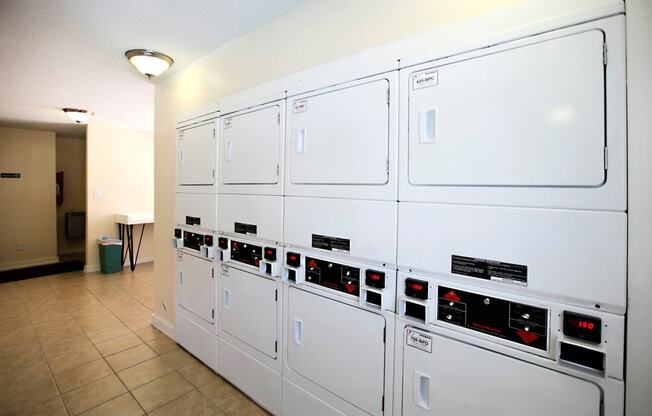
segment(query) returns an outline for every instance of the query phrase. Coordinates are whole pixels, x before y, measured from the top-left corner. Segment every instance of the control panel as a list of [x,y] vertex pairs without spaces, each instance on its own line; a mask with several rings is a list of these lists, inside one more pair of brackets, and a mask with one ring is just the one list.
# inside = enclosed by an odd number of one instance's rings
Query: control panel
[[360,290],[360,269],[353,267],[309,257],[306,257],[305,281],[357,296],[359,296]]
[[230,256],[231,260],[237,261],[246,264],[253,266],[258,267],[260,266],[260,262],[263,257],[263,250],[261,246],[256,245],[233,240],[231,240],[231,250]]
[[459,290],[439,285],[437,292],[437,320],[514,342],[544,351],[548,350],[548,310],[543,308]]
[[563,316],[563,332],[565,336],[582,340],[593,343],[599,344],[602,342],[601,335],[602,326],[600,318],[585,315],[568,311],[564,311]]
[[205,240],[205,236],[202,234],[195,233],[188,231],[183,231],[183,247],[188,248],[195,250],[200,251],[202,245],[204,245]]

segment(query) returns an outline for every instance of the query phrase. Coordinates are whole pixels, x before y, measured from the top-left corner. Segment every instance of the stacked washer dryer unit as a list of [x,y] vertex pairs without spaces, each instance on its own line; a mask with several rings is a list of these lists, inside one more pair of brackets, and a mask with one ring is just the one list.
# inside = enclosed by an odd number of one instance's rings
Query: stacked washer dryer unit
[[622,415],[624,402],[623,351],[626,302],[626,174],[624,16],[618,15],[446,58],[401,68],[401,166],[399,190],[398,283],[398,316],[396,350],[395,415],[408,415]]
[[215,320],[216,306],[214,297],[215,287],[214,247],[217,215],[216,174],[217,110],[213,108],[204,108],[184,117],[177,124],[176,161],[175,226],[173,244],[176,248],[175,267],[175,340],[181,345],[211,368],[216,369],[216,325]]
[[281,279],[283,248],[283,163],[285,108],[284,92],[262,98],[258,87],[221,99],[220,148],[218,199],[220,214],[218,218],[219,286],[217,297],[219,303],[218,324],[218,372],[272,414],[281,414],[281,348],[282,320]]
[[285,251],[283,275],[284,284],[283,415],[347,415],[351,416],[392,414],[393,340],[395,317],[395,261],[397,205],[397,88],[398,74],[395,62],[354,76],[340,78],[288,92],[287,105],[284,231]]

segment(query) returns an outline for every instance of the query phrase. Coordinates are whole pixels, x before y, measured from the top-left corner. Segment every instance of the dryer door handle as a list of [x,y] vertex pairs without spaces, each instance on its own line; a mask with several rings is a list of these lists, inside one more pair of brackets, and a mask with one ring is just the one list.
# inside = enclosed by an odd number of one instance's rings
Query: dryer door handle
[[302,346],[303,344],[303,323],[300,319],[294,318],[294,341],[297,345]]
[[184,151],[185,150],[181,149],[179,155],[179,166],[184,166]]
[[230,309],[230,290],[228,289],[224,289],[224,305],[225,309]]
[[297,131],[296,145],[296,153],[302,154],[306,152],[307,128],[302,128]]
[[430,410],[430,376],[427,375],[418,371],[414,371],[413,388],[413,397],[415,404],[421,408],[426,410]]
[[232,159],[232,143],[231,141],[227,141],[226,143],[225,160],[227,161],[231,161]]
[[433,143],[436,141],[437,119],[437,111],[436,107],[431,109],[427,109],[419,111],[419,143],[423,144],[426,143]]
[[183,271],[180,271],[179,274],[179,286],[182,287],[183,287]]

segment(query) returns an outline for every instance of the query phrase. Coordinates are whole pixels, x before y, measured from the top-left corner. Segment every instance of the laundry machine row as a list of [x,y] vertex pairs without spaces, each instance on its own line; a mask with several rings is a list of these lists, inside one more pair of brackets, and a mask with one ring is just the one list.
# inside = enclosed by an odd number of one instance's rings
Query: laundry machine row
[[225,99],[219,121],[197,125],[209,140],[199,146],[212,156],[190,169],[185,162],[196,150],[184,143],[178,156],[177,222],[190,230],[211,229],[217,239],[216,263],[218,277],[212,287],[215,363],[214,368],[273,414],[300,415],[436,414],[441,411],[453,414],[547,414],[552,405],[558,414],[621,416],[623,400],[623,348],[626,289],[626,176],[623,16],[615,16],[439,59],[414,58],[378,67],[361,75],[338,78],[265,96],[253,91]]

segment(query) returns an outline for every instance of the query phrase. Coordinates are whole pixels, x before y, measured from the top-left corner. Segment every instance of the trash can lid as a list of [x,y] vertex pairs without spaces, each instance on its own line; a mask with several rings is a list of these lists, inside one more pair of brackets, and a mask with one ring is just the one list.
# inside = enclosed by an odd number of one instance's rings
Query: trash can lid
[[106,237],[102,237],[97,240],[97,241],[99,245],[122,245],[122,241],[118,239]]

